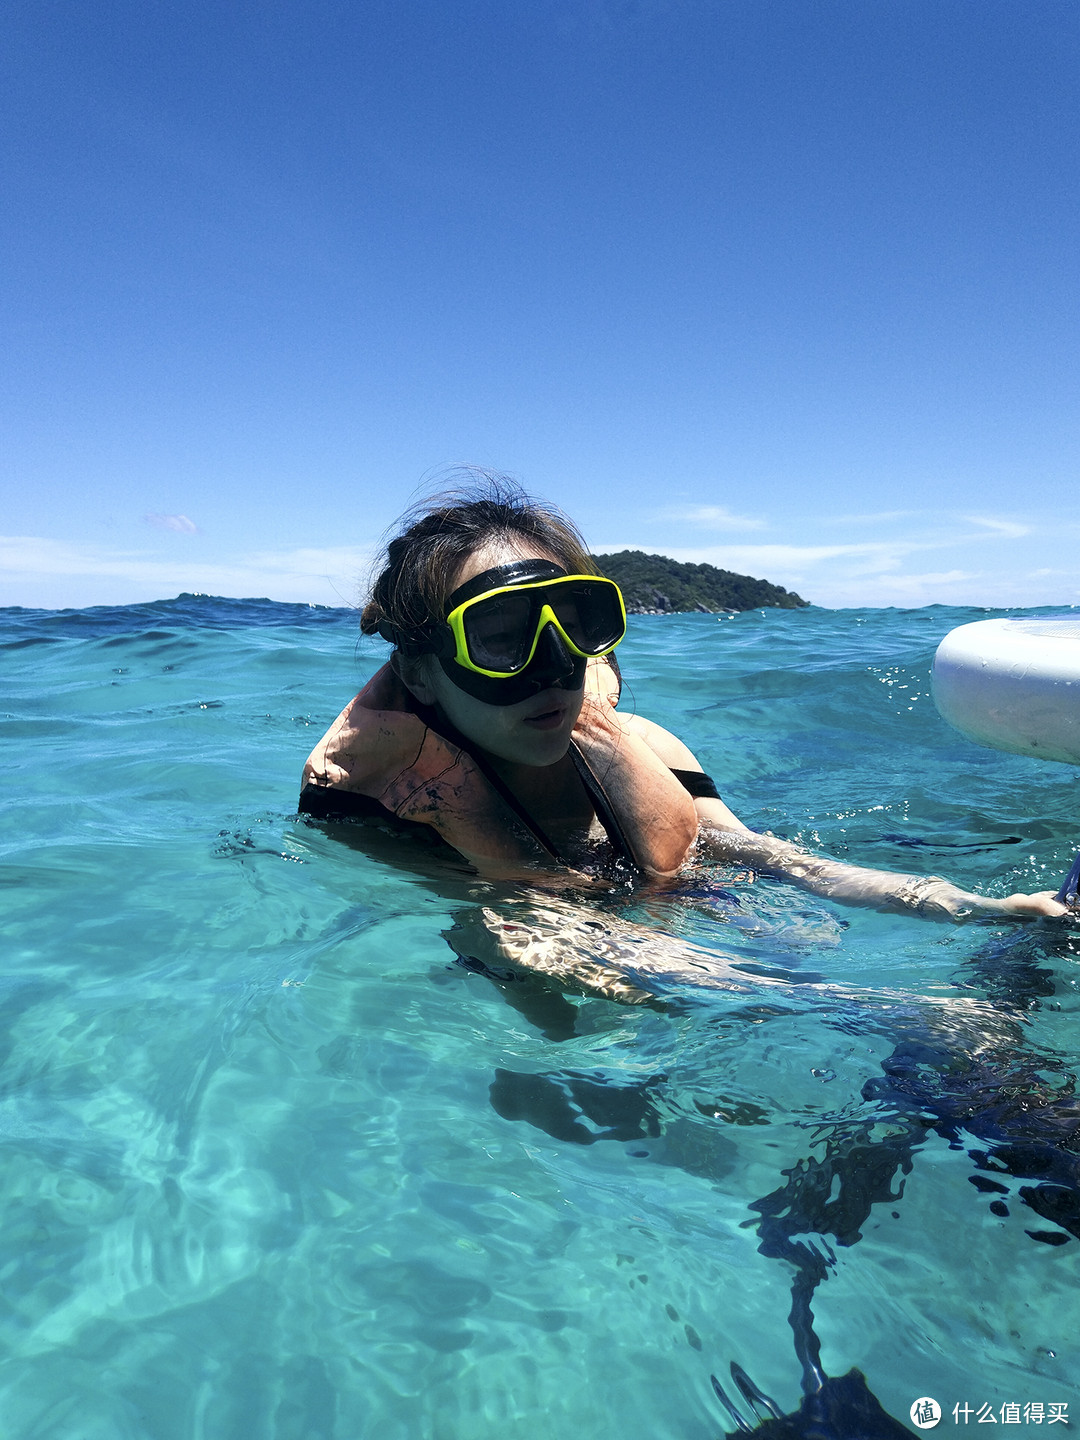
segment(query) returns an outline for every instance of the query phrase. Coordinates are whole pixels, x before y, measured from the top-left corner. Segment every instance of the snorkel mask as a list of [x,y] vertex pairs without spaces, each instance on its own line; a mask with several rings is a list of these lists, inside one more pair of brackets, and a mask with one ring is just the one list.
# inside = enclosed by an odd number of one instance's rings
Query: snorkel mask
[[508,707],[550,688],[580,689],[588,660],[611,652],[625,635],[626,617],[621,593],[614,581],[594,575],[570,575],[549,560],[517,560],[482,572],[455,590],[448,599],[448,616],[429,638],[409,643],[389,624],[380,625],[380,633],[408,654],[434,653],[447,677],[462,691],[487,704]]

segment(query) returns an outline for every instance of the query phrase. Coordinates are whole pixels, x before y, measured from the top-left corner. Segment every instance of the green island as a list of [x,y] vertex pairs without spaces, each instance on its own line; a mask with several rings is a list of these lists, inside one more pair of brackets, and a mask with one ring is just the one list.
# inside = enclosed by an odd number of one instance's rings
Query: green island
[[702,563],[679,562],[668,557],[635,550],[593,556],[602,573],[617,582],[622,590],[628,614],[659,614],[694,611],[712,613],[749,610],[767,607],[791,609],[809,606],[809,602],[781,586]]

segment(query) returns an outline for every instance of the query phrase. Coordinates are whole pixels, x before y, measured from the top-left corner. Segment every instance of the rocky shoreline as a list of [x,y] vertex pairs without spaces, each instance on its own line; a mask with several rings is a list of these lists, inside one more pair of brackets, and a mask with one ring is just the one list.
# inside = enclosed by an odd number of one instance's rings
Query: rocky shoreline
[[626,602],[626,611],[628,615],[662,615],[682,613],[735,614],[740,612],[730,607],[714,607],[701,602],[696,602],[687,609],[677,609],[666,595],[658,593],[655,597],[655,603],[651,606],[636,601]]

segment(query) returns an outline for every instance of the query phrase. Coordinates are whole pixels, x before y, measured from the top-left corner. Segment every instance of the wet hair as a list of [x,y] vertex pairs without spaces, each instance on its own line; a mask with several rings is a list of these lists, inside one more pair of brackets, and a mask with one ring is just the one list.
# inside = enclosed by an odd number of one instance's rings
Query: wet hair
[[461,563],[478,549],[501,544],[513,547],[524,542],[550,555],[571,574],[598,574],[584,541],[572,522],[553,506],[533,498],[509,477],[482,472],[465,485],[427,498],[402,516],[397,534],[386,546],[384,562],[361,614],[360,627],[364,634],[374,635],[384,623],[408,642],[423,642],[446,616],[446,603]]

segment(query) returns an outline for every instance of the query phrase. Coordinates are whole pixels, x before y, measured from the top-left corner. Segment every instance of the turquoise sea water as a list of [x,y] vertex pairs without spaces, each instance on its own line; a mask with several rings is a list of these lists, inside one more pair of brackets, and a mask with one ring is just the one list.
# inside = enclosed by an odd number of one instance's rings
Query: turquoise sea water
[[[1066,1402],[1080,1416],[1080,1106],[1071,1098],[1080,1047],[1076,944],[1061,926],[981,924],[960,928],[833,907],[778,884],[718,870],[679,895],[620,895],[600,909],[731,960],[745,980],[726,993],[673,985],[666,1008],[635,1008],[536,987],[502,986],[457,964],[442,933],[479,906],[520,904],[389,839],[372,855],[294,816],[300,768],[315,739],[383,657],[358,643],[350,612],[184,596],[161,604],[75,612],[0,611],[5,791],[2,844],[3,1008],[0,1017],[0,1435],[38,1440],[435,1440],[706,1440],[732,1428],[708,1382],[735,1361],[787,1410],[798,1405],[801,1373],[789,1314],[793,1282],[808,1290],[825,1371],[861,1368],[884,1407],[905,1423],[918,1395],[951,1407]],[[1080,837],[1073,771],[978,749],[944,727],[929,698],[929,660],[947,629],[985,613],[935,607],[914,611],[799,611],[635,619],[621,653],[629,703],[685,738],[745,821],[868,865],[936,873],[997,893],[1057,887]]]

